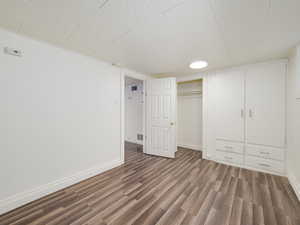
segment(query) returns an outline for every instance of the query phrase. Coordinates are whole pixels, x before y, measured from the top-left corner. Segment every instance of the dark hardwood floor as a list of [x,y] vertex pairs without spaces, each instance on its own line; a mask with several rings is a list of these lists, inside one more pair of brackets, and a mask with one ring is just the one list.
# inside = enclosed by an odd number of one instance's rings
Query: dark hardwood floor
[[0,225],[15,224],[27,224],[36,225],[40,224],[55,225],[78,224],[93,225],[118,225],[133,224],[137,225],[158,224],[164,224],[175,225],[179,224],[232,225],[300,225],[300,204],[286,178],[229,166],[202,159],[201,152],[179,149],[176,154],[176,159],[169,159],[145,155],[138,147],[128,144],[127,147],[125,164],[29,204],[1,216]]

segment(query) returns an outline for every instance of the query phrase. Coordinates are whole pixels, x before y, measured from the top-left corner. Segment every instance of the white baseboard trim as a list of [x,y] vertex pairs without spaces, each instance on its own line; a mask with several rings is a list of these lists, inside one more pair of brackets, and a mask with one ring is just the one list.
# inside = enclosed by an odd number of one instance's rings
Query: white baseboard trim
[[299,182],[293,173],[290,172],[292,171],[288,171],[288,179],[295,192],[297,196],[299,201],[300,201],[300,180]]
[[97,166],[91,168],[77,173],[72,175],[49,183],[30,190],[19,193],[4,199],[0,200],[0,215],[4,213],[8,212],[23,205],[38,199],[67,187],[94,176],[106,171],[123,164],[125,162],[118,160],[113,161]]
[[143,141],[135,140],[127,140],[127,139],[124,141],[135,144],[143,145]]
[[185,144],[177,144],[178,147],[186,148],[194,150],[201,151],[202,149],[203,148],[199,145],[195,145]]

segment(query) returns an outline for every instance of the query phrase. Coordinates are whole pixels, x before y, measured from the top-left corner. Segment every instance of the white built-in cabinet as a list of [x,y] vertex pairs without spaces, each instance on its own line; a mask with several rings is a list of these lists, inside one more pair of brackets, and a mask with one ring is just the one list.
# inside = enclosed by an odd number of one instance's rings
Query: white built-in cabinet
[[284,174],[285,170],[285,131],[286,78],[287,62],[283,60],[246,66],[218,72],[208,75],[203,85],[207,85],[207,92],[204,102],[204,112],[208,120],[205,127],[204,145],[207,152],[206,156],[214,160],[247,168],[279,174]]

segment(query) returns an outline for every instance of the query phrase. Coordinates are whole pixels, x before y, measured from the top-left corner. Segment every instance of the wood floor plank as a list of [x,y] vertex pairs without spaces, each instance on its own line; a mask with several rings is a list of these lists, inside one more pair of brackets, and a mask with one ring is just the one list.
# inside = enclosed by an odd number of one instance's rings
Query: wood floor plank
[[230,218],[230,225],[240,225],[241,223],[242,214],[243,208],[243,200],[240,198],[235,198],[234,201],[232,210]]
[[0,216],[0,225],[23,225],[27,224],[34,225],[124,225],[128,224],[139,225],[254,225],[300,225],[300,204],[291,186],[286,178],[225,165],[211,161],[202,159],[201,152],[179,148],[174,159],[170,159],[148,155],[141,152],[141,146],[126,143],[125,164],[40,199]]

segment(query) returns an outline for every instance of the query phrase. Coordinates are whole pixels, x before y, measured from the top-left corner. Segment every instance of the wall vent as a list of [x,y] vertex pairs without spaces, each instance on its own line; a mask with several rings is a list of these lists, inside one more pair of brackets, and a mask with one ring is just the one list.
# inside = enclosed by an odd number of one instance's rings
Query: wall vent
[[135,85],[133,86],[131,86],[131,91],[137,91],[138,87]]

